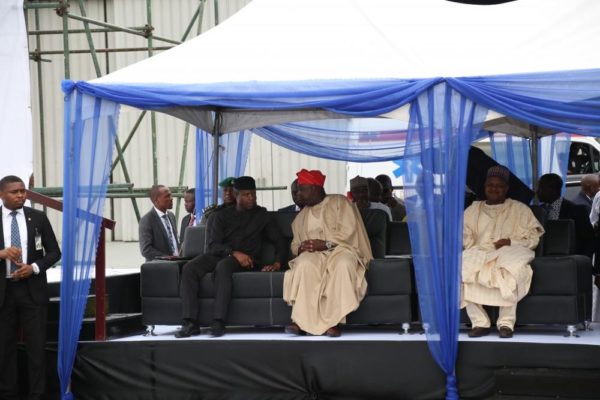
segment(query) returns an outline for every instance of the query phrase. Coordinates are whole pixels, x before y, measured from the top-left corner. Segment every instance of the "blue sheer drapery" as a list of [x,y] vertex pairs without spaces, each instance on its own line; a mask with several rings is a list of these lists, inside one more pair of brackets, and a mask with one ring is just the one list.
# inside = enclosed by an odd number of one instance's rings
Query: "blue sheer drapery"
[[[533,189],[533,185],[531,155],[531,140],[526,138],[490,132],[490,140],[492,152],[492,157],[499,163],[506,166],[522,181],[528,186]],[[538,177],[547,173],[555,173],[559,175],[563,178],[563,182],[566,182],[567,168],[571,138],[569,134],[560,133],[554,135],[541,138],[538,142]]]
[[[196,129],[196,202],[197,218],[200,218],[206,206],[212,204],[213,176],[213,170],[214,166],[213,157],[213,136],[200,129]],[[219,158],[218,163],[219,175],[219,180],[232,176],[237,177],[243,175],[245,168],[248,156],[252,134],[249,130],[240,132],[226,134],[219,136]],[[222,200],[222,194],[218,193],[219,204]]]
[[404,168],[405,199],[422,320],[427,335],[428,345],[435,360],[447,376],[447,399],[458,399],[455,372],[459,322],[459,304],[463,215],[466,181],[466,171],[470,144],[480,131],[488,109],[479,106],[445,84],[439,84],[423,93],[411,104],[410,119]]
[[[65,81],[62,88],[67,95],[76,92],[144,109],[160,110],[175,107],[197,107],[202,106],[257,110],[323,109],[352,117],[375,117],[411,103],[409,141],[398,137],[390,152],[403,149],[406,157],[405,176],[412,185],[408,190],[409,227],[416,253],[415,264],[433,266],[430,272],[418,266],[417,283],[424,320],[428,325],[428,339],[433,356],[448,376],[448,398],[457,398],[453,364],[457,348],[459,271],[462,230],[462,210],[467,152],[472,139],[476,136],[482,110],[486,108],[529,124],[558,131],[600,137],[600,69],[481,77],[371,80],[367,79],[273,82],[229,82],[204,84],[194,83],[177,85],[121,83],[115,84]],[[344,140],[341,147],[339,135],[320,131],[320,146],[308,146],[298,127],[282,124],[253,131],[289,148],[311,148],[312,155],[335,159],[330,148],[342,153],[342,157],[367,162],[399,159],[400,154],[379,155],[391,149],[380,149],[381,142],[364,140],[366,133],[357,135],[358,140]],[[80,232],[80,225],[88,224],[85,220],[65,217],[63,231],[63,264],[70,246],[82,239],[88,231]],[[82,135],[83,116],[75,113],[65,120],[65,142],[70,134]],[[68,381],[72,365],[62,355],[58,365],[62,383]],[[65,190],[79,191],[87,183],[68,178],[65,171]],[[77,207],[78,197],[65,196],[65,208]],[[65,151],[65,170],[70,169],[73,154]],[[351,151],[343,146],[353,145],[376,151]],[[69,348],[75,349],[77,337],[71,333]],[[98,239],[93,230],[87,238],[94,244]],[[67,287],[63,295],[70,299],[75,294]],[[90,146],[81,152],[86,155],[97,150]],[[104,170],[108,177],[109,168],[98,166],[100,175]],[[66,333],[66,319],[61,317],[61,327]],[[104,130],[110,131],[112,126],[104,124]],[[450,258],[442,261],[444,253]],[[68,101],[66,110],[73,106]],[[71,266],[75,259],[71,253]]]
[[300,123],[289,123],[252,129],[252,131],[263,138],[276,144],[294,151],[326,159],[360,162],[386,161],[401,158],[404,154],[407,123],[402,121],[392,120],[379,120],[372,118],[361,118],[359,119],[346,119],[315,121]]
[[58,367],[62,399],[70,400],[74,397],[70,390],[70,377],[75,356],[85,307],[89,293],[91,273],[94,266],[112,158],[112,152],[115,140],[119,105],[115,103],[73,91],[65,96],[64,165],[64,196],[62,251],[62,274],[60,290],[61,295],[59,324]]

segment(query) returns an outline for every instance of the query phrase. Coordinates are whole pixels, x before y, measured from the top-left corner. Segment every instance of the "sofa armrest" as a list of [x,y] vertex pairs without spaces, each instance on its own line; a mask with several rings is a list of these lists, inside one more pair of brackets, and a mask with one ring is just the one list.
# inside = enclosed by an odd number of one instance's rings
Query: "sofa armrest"
[[144,263],[141,267],[141,273],[140,277],[141,285],[141,294],[142,298],[147,297],[179,297],[179,286],[181,269],[185,262],[171,261],[151,261]]

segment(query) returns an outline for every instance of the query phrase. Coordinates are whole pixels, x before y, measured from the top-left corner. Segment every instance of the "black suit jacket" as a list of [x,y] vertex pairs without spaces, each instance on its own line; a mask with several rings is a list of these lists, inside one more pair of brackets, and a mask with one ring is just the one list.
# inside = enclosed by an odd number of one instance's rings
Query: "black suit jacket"
[[585,206],[587,211],[588,215],[592,212],[591,211],[593,200],[589,198],[588,197],[583,191],[580,191],[571,201],[575,204]]
[[296,204],[291,204],[291,205],[278,209],[278,212],[297,212],[296,208]]
[[[46,270],[51,267],[61,259],[61,252],[53,230],[47,217],[43,212],[27,207],[23,207],[27,229],[27,263],[30,264],[36,263],[40,270],[39,274],[33,275],[26,279],[30,293],[34,301],[38,304],[47,304],[49,299],[46,274]],[[6,290],[6,260],[2,259],[0,262],[0,307],[3,304]],[[0,216],[0,248],[5,248],[2,219]],[[41,237],[43,249],[36,250],[35,245],[35,237],[38,233]]]
[[594,231],[589,219],[589,214],[586,210],[585,206],[578,205],[564,198],[559,213],[559,219],[571,219],[575,222],[576,248],[577,254],[584,255],[591,257],[594,252]]
[[[170,245],[167,232],[159,216],[153,207],[149,212],[142,217],[139,223],[139,240],[141,252],[147,261],[153,260],[157,257],[171,255]],[[171,211],[166,211],[173,230],[173,234],[177,243],[177,248],[179,248],[179,242],[176,234],[177,230],[176,226],[175,217]]]

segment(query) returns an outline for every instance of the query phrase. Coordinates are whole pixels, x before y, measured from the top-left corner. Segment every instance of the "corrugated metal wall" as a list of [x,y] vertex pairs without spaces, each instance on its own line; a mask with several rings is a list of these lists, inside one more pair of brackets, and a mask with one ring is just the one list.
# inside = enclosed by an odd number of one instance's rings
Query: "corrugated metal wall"
[[[42,153],[40,99],[43,103],[44,150],[45,160],[45,186],[62,186],[63,176],[63,98],[59,83],[64,77],[64,58],[62,54],[41,56],[49,62],[40,62],[41,80],[38,79],[38,62],[30,61],[34,134],[34,173],[37,186],[42,186]],[[343,193],[346,182],[346,163],[322,160],[289,151],[259,138],[253,137],[246,174],[254,176],[260,186],[287,186],[295,177],[295,172],[302,168],[323,170],[328,176],[326,188],[331,193]],[[158,183],[177,186],[179,182],[186,125],[182,121],[156,113]],[[201,0],[151,0],[151,17],[155,35],[180,41]],[[152,139],[150,118],[148,113],[125,151],[125,159],[130,179],[138,189],[153,185]],[[148,24],[146,0],[85,0],[87,17],[126,27],[138,27]],[[131,199],[116,199],[108,202],[105,214],[118,222],[114,240],[137,240],[137,223]],[[94,46],[98,49],[113,48],[147,47],[147,39],[128,33],[93,33]],[[132,52],[98,53],[102,75],[149,57],[147,51]],[[70,78],[76,80],[87,80],[96,77],[90,54],[70,54]],[[194,183],[194,169],[195,129],[190,127],[182,184],[192,187]],[[35,36],[29,36],[30,49],[63,51],[63,34],[41,35],[39,47]],[[119,123],[119,139],[122,146],[142,111],[123,107]],[[287,191],[259,192],[259,203],[269,209],[276,209],[292,202]],[[39,30],[62,30],[62,19],[52,10],[38,10]],[[218,16],[220,23],[246,5],[251,0],[218,0]],[[215,25],[215,0],[205,1],[201,30],[206,31]],[[71,50],[89,49],[85,34],[69,34],[69,46]],[[122,167],[118,164],[113,173],[113,183],[126,183]],[[29,31],[35,30],[35,12],[29,9],[26,13]],[[138,207],[142,215],[150,209],[151,203],[146,199],[138,199]],[[57,213],[48,213],[60,236],[61,216]],[[78,2],[71,0],[70,13],[81,15]],[[70,20],[69,29],[83,29],[83,22]],[[189,37],[197,36],[199,26],[195,23]],[[153,47],[171,45],[154,39]],[[198,57],[206,57],[206,62],[210,62],[210,53]],[[182,204],[179,212],[184,213]]]

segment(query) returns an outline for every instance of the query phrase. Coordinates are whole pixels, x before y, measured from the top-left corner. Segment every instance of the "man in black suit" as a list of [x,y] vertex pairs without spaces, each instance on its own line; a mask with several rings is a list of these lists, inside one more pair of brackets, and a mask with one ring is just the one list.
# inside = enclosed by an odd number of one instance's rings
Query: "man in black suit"
[[544,203],[543,207],[546,211],[546,217],[548,220],[565,219],[571,219],[575,222],[576,245],[576,254],[584,255],[591,258],[594,252],[594,231],[589,219],[589,214],[586,210],[585,206],[575,204],[561,196],[563,183],[562,179],[558,174],[544,174],[539,180],[537,196],[540,201]]
[[195,226],[197,222],[196,220],[195,199],[195,189],[191,188],[186,191],[184,195],[184,207],[188,215],[184,216],[181,222],[179,243],[184,243],[185,232],[188,226]]
[[278,212],[299,212],[303,207],[299,200],[297,195],[298,191],[298,180],[296,179],[291,183],[290,187],[292,199],[294,204],[278,209]]
[[600,178],[595,174],[587,174],[582,177],[581,184],[581,189],[579,193],[572,200],[573,204],[581,205],[585,206],[587,211],[588,215],[591,213],[592,205],[593,200],[596,194],[600,189]]
[[[182,301],[183,326],[175,335],[177,339],[199,334],[198,313],[198,297],[200,283],[206,274],[212,272],[215,290],[215,299],[213,309],[213,321],[211,325],[212,336],[219,337],[225,335],[225,324],[231,297],[233,274],[248,271],[260,271],[267,272],[279,270],[286,250],[285,241],[272,217],[265,208],[256,204],[256,188],[254,179],[246,175],[235,179],[234,186],[236,206],[228,207],[212,215],[209,225],[207,253],[196,257],[183,266],[180,293]],[[277,244],[274,264],[266,264],[260,258],[263,238]]]
[[24,206],[26,198],[26,190],[23,181],[15,176],[6,176],[0,180],[0,195],[4,205],[1,209],[0,228],[0,286],[0,399],[19,399],[17,370],[17,329],[19,324],[23,330],[27,357],[27,364],[29,388],[28,399],[41,399],[45,391],[45,352],[48,294],[46,270],[54,265],[60,258],[61,254],[55,235],[48,219],[43,212]]
[[173,213],[167,210],[172,209],[173,201],[169,188],[163,185],[154,185],[151,190],[150,194],[150,198],[154,206],[147,214],[143,216],[139,223],[139,240],[141,252],[147,262],[158,257],[167,257],[178,256],[179,243],[177,239],[175,217]]

